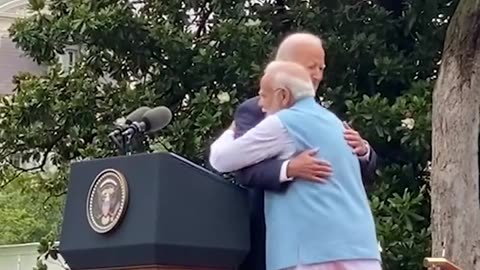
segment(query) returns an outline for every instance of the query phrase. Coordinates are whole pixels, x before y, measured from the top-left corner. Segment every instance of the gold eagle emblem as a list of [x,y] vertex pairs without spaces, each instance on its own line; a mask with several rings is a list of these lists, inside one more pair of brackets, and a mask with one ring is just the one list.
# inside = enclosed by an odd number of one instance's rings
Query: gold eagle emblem
[[128,201],[128,186],[125,177],[118,171],[111,169],[107,169],[98,174],[94,181],[92,182],[87,199],[87,216],[89,224],[94,231],[98,233],[107,233],[116,227],[122,219],[127,207]]

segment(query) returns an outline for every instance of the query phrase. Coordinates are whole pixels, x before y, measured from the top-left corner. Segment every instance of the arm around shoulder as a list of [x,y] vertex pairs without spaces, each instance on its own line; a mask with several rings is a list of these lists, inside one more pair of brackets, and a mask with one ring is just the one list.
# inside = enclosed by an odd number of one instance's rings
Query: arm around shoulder
[[235,176],[236,180],[241,184],[248,187],[258,188],[271,191],[282,191],[288,186],[288,182],[281,182],[281,171],[285,160],[281,160],[272,158],[263,161],[259,163],[242,169],[237,172]]
[[264,160],[275,156],[281,153],[283,144],[282,139],[277,131],[283,128],[280,121],[277,117],[272,116],[267,118],[246,133],[241,137],[237,139],[233,138],[233,131],[227,131],[223,133],[221,137],[211,145],[210,152],[210,156],[209,160],[211,165],[219,172],[232,172],[260,162]]

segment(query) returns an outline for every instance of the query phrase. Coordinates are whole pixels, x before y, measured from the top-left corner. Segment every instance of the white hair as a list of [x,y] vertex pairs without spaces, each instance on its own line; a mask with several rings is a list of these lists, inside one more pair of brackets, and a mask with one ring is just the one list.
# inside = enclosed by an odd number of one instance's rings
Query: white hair
[[296,33],[288,36],[281,42],[278,48],[276,53],[275,60],[279,60],[288,61],[292,60],[295,56],[295,51],[300,49],[299,46],[304,45],[308,45],[320,47],[323,47],[322,39],[317,36],[309,33]]
[[275,88],[281,88],[290,90],[295,101],[307,97],[311,97],[315,96],[315,92],[312,83],[302,80],[283,72],[277,72],[273,77],[273,83],[275,86]]
[[294,75],[282,70],[282,67],[290,66],[290,67],[299,71],[304,71],[305,69],[300,65],[292,62],[276,61],[272,61],[265,69],[264,74],[272,74],[272,87],[275,89],[280,88],[289,90],[292,94],[295,101],[305,97],[311,97],[315,96],[315,90],[311,81],[308,75],[305,70],[305,78],[301,78],[294,76]]

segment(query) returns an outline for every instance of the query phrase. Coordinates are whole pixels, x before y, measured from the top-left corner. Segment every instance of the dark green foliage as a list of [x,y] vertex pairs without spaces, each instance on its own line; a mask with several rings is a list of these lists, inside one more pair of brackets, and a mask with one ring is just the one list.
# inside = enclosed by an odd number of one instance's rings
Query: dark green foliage
[[[63,210],[63,197],[52,197],[47,193],[38,193],[37,189],[43,179],[38,175],[25,175],[19,177],[14,181],[0,190],[0,222],[1,226],[0,235],[0,245],[10,244],[25,243],[40,241],[46,234],[52,232],[53,235],[57,236],[60,230],[60,222]],[[10,173],[7,177],[16,177]]]
[[[293,31],[309,31],[323,36],[327,52],[327,71],[319,92],[326,105],[360,131],[380,155],[381,163],[375,185],[369,189],[383,250],[385,269],[421,269],[422,258],[429,253],[429,206],[428,183],[429,178],[431,93],[436,75],[447,24],[456,2],[443,0],[323,1],[275,1],[258,3],[253,1],[170,1],[156,0],[131,2],[124,0],[54,0],[49,3],[50,15],[35,14],[31,18],[20,20],[10,29],[17,44],[40,63],[53,64],[56,52],[62,52],[68,44],[81,44],[84,51],[83,57],[74,70],[65,75],[56,67],[43,77],[24,75],[17,77],[16,95],[11,99],[5,99],[0,107],[0,135],[2,159],[16,153],[26,159],[34,159],[41,163],[45,152],[53,152],[53,163],[60,167],[60,176],[45,182],[44,189],[55,193],[64,192],[69,161],[102,157],[113,154],[113,149],[106,136],[116,118],[140,106],[168,105],[175,113],[174,122],[154,141],[201,164],[207,144],[223,128],[228,126],[236,105],[257,92],[260,71],[271,58],[273,49],[285,35]],[[36,0],[32,7],[42,7],[41,0]],[[107,75],[111,78],[107,82],[99,79]]]

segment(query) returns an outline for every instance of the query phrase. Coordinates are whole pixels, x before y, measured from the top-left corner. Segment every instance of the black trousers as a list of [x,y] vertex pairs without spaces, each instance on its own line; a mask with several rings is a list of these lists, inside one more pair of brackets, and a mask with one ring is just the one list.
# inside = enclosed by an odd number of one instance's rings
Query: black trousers
[[263,190],[251,189],[253,190],[249,190],[250,226],[250,237],[251,235],[250,244],[250,251],[247,256],[243,263],[240,265],[239,270],[266,270],[265,261],[265,229],[264,206],[264,194]]

